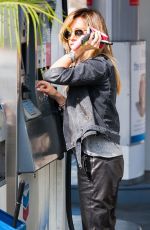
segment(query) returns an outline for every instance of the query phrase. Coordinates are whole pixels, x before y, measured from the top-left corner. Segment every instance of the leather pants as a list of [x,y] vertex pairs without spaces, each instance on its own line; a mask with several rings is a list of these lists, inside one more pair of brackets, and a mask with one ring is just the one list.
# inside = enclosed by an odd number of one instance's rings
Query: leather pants
[[79,190],[80,206],[82,222],[83,230],[114,230],[116,221],[115,212],[116,203],[117,199],[117,195],[119,183],[123,175],[123,170],[124,164],[123,157],[119,156],[111,158],[95,157],[89,156],[83,153],[82,154],[82,168],[78,168],[78,178]]

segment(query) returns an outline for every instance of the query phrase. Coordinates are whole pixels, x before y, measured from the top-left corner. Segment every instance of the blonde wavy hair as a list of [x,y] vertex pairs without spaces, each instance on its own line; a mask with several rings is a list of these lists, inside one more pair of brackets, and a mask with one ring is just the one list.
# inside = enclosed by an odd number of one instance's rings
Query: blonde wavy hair
[[[59,38],[65,49],[67,53],[70,51],[70,48],[67,40],[65,39],[64,34],[66,30],[66,29],[70,28],[71,25],[76,18],[80,17],[84,19],[87,23],[87,27],[92,27],[108,35],[108,33],[104,18],[103,17],[98,11],[91,9],[85,8],[81,8],[70,13],[66,18],[62,26],[59,34]],[[115,74],[117,85],[117,93],[119,94],[121,89],[121,85],[119,72],[117,66],[115,58],[114,58],[112,50],[111,45],[105,45],[100,49],[91,49],[87,51],[85,55],[83,55],[81,61],[87,60],[88,59],[99,55],[103,55],[110,59],[114,67]]]

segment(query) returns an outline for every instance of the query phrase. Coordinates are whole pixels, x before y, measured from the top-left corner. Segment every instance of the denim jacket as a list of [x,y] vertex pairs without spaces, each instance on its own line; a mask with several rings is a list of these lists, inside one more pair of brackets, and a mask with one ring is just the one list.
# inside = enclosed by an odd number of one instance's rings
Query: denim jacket
[[69,68],[58,67],[47,70],[44,74],[44,80],[48,81],[55,84],[62,85],[69,85],[63,119],[63,128],[67,151],[74,148],[76,149],[76,157],[80,168],[81,166],[81,144],[83,139],[89,135],[99,134],[105,135],[106,138],[118,144],[119,144],[120,138],[119,134],[120,128],[119,117],[116,108],[116,81],[114,72],[114,68],[110,60],[103,56],[97,56],[97,57],[89,59],[76,65],[76,66]]

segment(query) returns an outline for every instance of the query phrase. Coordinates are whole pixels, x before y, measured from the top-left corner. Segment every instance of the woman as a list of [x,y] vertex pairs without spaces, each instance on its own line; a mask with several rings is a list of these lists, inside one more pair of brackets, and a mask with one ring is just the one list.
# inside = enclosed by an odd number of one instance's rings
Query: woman
[[[106,44],[100,44],[102,35],[106,34],[106,39],[108,35],[104,20],[100,13],[94,10],[84,8],[72,12],[66,19],[60,31],[60,38],[66,50],[66,54],[53,64],[50,69],[44,73],[44,81],[38,82],[37,87],[40,91],[47,94],[56,100],[60,107],[64,107],[63,126],[67,150],[72,149],[75,153],[78,165],[78,177],[81,212],[82,222],[84,230],[100,230],[115,229],[115,224],[116,220],[115,213],[116,202],[119,183],[123,175],[123,159],[121,149],[119,145],[119,119],[116,107],[116,95],[120,90],[120,83],[119,76],[113,56],[111,46]],[[60,85],[67,85],[68,87],[66,98],[58,92],[50,83],[54,83]],[[87,42],[79,46],[83,37],[88,34],[89,36]]]

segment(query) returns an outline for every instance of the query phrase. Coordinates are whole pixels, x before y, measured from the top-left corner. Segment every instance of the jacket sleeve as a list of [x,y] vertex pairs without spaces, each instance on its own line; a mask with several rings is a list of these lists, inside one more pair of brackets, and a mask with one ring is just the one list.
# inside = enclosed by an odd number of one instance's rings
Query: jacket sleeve
[[102,56],[100,60],[100,58],[89,59],[85,61],[80,63],[74,67],[68,68],[59,67],[55,68],[52,68],[46,71],[43,76],[45,80],[55,84],[62,85],[68,85],[72,86],[83,85],[87,85],[91,84],[100,83],[101,79],[106,76],[108,69],[108,64],[106,60]]

